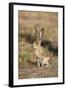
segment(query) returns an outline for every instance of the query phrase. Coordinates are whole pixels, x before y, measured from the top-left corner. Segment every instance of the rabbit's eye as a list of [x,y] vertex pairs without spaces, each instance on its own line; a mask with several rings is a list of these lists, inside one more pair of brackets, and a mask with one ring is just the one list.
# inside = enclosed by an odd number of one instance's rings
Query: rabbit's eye
[[38,41],[35,43],[38,44]]
[[38,44],[38,42],[35,43]]

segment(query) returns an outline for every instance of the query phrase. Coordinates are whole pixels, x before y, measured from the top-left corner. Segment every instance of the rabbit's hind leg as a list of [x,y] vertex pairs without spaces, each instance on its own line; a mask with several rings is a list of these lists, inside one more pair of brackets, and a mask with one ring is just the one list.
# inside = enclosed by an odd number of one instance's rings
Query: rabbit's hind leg
[[49,66],[48,59],[45,57],[42,62],[42,66],[47,67]]

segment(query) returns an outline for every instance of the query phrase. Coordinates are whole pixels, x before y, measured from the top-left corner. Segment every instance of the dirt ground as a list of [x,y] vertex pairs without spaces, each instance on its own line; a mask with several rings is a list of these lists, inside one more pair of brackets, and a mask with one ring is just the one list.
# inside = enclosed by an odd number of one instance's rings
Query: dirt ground
[[[45,78],[54,77],[58,77],[58,72],[57,59],[55,63],[54,61],[52,64],[51,63],[49,67],[46,67],[46,66],[38,68],[38,67],[30,63],[27,63],[25,67],[21,67],[23,66],[19,67],[19,79],[25,79],[29,78],[27,79],[34,78]],[[19,64],[19,66],[20,66],[20,65]]]

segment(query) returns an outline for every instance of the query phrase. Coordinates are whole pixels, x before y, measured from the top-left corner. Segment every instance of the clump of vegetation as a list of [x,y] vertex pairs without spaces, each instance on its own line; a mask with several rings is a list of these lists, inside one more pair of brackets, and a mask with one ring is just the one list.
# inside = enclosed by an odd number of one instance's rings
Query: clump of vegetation
[[20,55],[19,56],[19,57],[21,61],[20,62],[24,64],[22,65],[26,65],[28,61],[29,61],[31,57],[30,58],[30,54],[27,50],[25,51]]

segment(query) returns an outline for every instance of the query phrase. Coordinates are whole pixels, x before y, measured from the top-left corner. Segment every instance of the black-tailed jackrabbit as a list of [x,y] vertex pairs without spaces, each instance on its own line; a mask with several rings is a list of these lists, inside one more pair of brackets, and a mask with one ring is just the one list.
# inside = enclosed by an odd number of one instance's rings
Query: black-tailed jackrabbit
[[35,39],[36,39],[34,43],[33,42],[34,52],[37,58],[38,67],[46,65],[47,66],[49,66],[49,60],[51,59],[51,55],[49,53],[48,49],[41,46],[41,41],[43,37],[44,33],[44,28],[39,28],[37,29],[36,25],[35,27],[35,31],[36,31],[35,35]]

